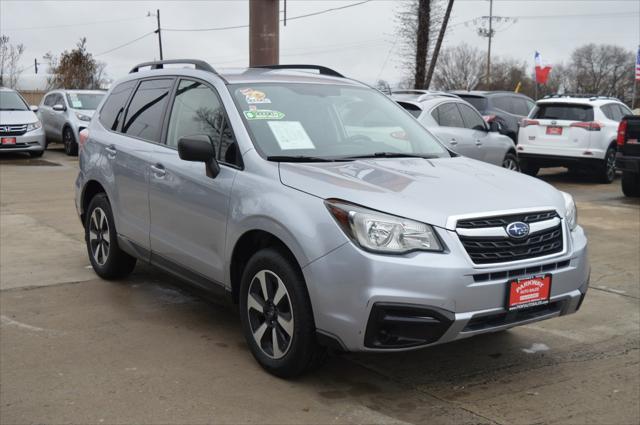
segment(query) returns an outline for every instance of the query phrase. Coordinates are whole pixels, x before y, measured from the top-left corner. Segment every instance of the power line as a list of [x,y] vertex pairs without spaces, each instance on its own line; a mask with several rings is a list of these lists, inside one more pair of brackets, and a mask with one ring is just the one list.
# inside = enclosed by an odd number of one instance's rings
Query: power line
[[130,41],[113,48],[110,49],[95,55],[93,56],[96,57],[101,56],[112,52],[121,48],[125,47],[138,41],[146,37],[155,33],[155,31],[151,31],[151,32],[146,33],[141,36],[134,39]]
[[128,18],[108,20],[101,21],[87,22],[82,22],[71,24],[55,25],[51,26],[33,27],[8,28],[4,28],[3,31],[12,31],[31,30],[52,29],[63,28],[67,28],[81,26],[96,25],[101,24],[122,22],[126,22],[136,20],[140,20],[146,17],[137,17],[135,18]]
[[[291,17],[287,17],[287,21],[305,18],[318,15],[336,11],[358,6],[363,4],[368,3],[373,0],[364,0],[359,2],[343,6],[326,9],[319,11],[301,15]],[[192,29],[186,28],[163,28],[163,31],[182,32],[194,32],[217,31],[244,28],[248,28],[250,25],[238,25],[234,26],[217,27],[209,28],[196,28]],[[284,19],[280,19],[280,23],[284,21]]]

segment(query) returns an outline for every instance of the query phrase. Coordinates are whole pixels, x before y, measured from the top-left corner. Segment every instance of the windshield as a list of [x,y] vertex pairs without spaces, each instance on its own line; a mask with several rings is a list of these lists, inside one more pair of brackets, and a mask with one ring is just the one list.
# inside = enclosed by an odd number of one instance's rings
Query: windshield
[[338,159],[343,158],[377,156],[402,156],[449,157],[449,153],[437,140],[412,117],[386,96],[372,89],[348,86],[319,84],[271,83],[272,84],[230,85],[229,89],[245,121],[257,150],[267,157],[305,157]]
[[472,105],[479,111],[481,111],[486,110],[487,102],[486,98],[482,97],[467,95],[462,94],[458,94],[458,96]]
[[67,93],[67,100],[70,107],[74,109],[89,110],[96,110],[105,94],[102,93]]
[[18,93],[11,91],[0,91],[0,110],[5,111],[24,111],[29,110],[28,104],[26,104]]

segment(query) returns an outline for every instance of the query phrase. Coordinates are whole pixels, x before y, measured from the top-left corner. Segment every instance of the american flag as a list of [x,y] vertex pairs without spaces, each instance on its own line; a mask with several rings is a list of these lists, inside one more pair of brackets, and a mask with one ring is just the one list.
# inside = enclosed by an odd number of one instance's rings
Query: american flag
[[636,59],[635,72],[635,80],[638,81],[640,80],[640,48],[639,46]]

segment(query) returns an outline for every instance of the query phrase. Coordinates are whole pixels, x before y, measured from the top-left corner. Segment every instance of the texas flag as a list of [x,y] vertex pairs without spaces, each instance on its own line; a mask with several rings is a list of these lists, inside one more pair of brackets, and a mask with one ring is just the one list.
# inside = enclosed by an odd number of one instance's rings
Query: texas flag
[[540,53],[536,51],[535,54],[535,64],[536,82],[540,84],[546,84],[549,74],[551,70],[551,66],[547,65],[548,64],[543,64]]

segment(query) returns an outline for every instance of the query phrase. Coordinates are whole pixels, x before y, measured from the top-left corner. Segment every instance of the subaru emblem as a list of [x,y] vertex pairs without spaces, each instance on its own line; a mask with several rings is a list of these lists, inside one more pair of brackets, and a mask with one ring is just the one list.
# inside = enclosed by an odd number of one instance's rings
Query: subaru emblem
[[506,230],[507,234],[512,238],[518,239],[526,237],[529,233],[529,227],[526,223],[520,222],[513,222],[507,225]]

